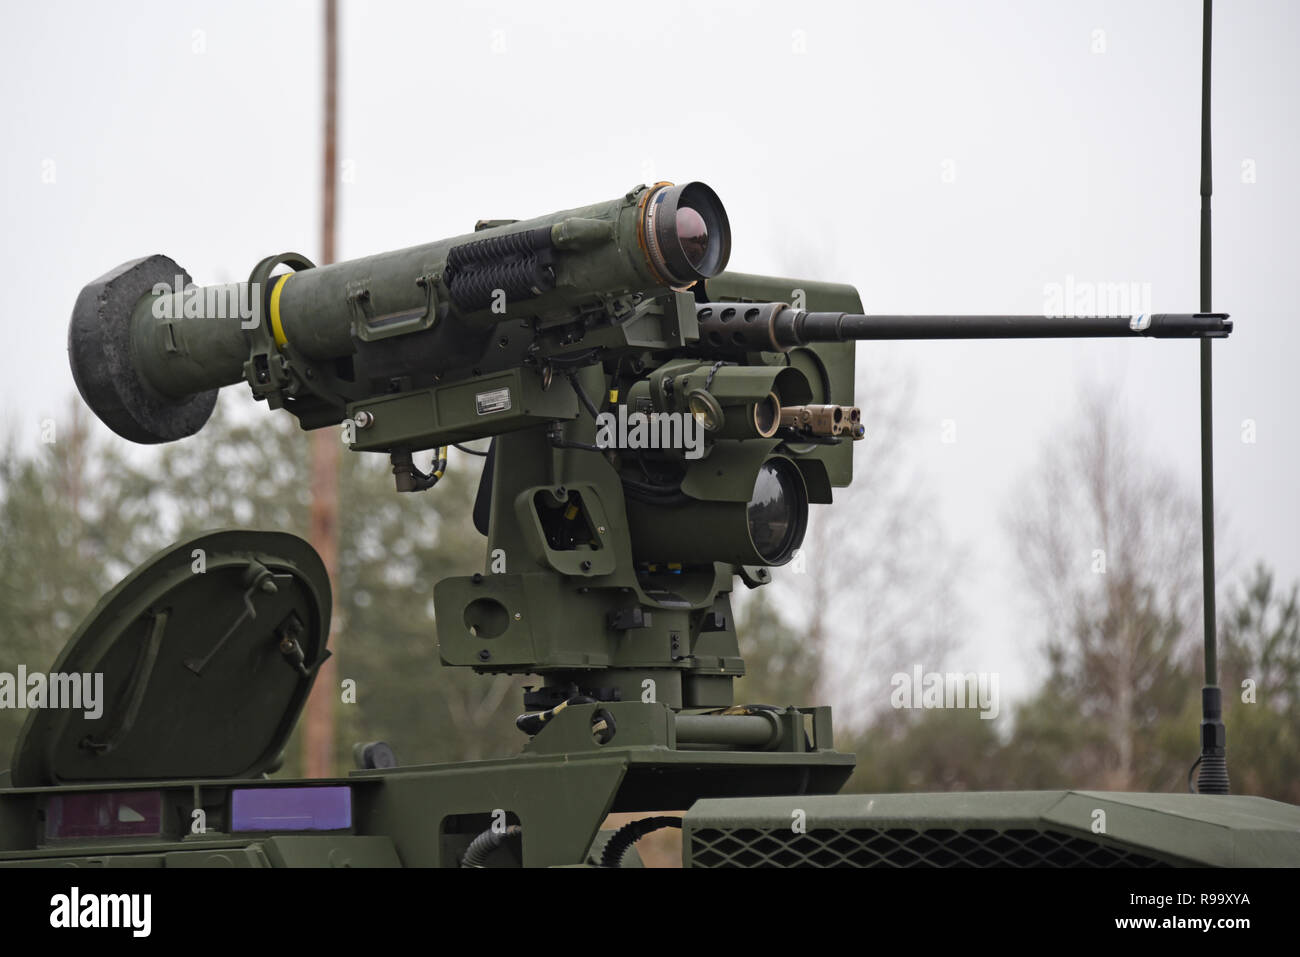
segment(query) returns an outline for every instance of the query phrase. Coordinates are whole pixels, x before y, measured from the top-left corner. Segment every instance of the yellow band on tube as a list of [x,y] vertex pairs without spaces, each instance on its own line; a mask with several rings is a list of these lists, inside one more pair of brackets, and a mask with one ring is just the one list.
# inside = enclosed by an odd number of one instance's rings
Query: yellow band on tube
[[280,313],[280,297],[284,284],[293,273],[287,273],[277,277],[272,289],[270,301],[270,318],[273,335],[277,347],[282,349],[288,342],[282,324]]

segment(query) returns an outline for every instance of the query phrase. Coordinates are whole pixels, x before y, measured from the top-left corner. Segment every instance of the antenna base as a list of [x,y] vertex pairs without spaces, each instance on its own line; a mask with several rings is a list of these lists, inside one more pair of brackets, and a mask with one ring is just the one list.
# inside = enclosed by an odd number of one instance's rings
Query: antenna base
[[1226,761],[1226,730],[1222,719],[1221,689],[1216,686],[1207,686],[1202,688],[1203,719],[1200,727],[1202,748],[1197,784],[1197,792],[1205,794],[1230,794],[1230,784]]

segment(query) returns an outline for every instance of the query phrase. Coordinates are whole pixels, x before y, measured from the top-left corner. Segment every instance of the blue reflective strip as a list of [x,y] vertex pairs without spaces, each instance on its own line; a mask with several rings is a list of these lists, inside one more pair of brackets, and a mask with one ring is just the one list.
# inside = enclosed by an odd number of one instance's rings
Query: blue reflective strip
[[328,831],[349,829],[352,825],[350,788],[346,786],[326,787],[307,787],[237,789],[232,792],[231,813],[231,831]]

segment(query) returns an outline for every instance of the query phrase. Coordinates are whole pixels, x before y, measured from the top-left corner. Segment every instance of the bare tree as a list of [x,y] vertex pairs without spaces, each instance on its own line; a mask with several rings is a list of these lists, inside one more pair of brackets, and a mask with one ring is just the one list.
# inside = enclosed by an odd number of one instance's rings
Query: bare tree
[[1156,723],[1179,712],[1192,688],[1195,625],[1199,611],[1199,513],[1196,500],[1169,470],[1156,466],[1140,449],[1110,396],[1095,388],[1083,397],[1080,419],[1047,444],[1035,473],[1019,488],[1008,519],[1029,591],[1043,615],[1051,676],[1034,709],[1035,720],[1102,729],[1099,738],[1062,759],[1066,773],[1118,790],[1144,785],[1169,774],[1168,761],[1156,758]]

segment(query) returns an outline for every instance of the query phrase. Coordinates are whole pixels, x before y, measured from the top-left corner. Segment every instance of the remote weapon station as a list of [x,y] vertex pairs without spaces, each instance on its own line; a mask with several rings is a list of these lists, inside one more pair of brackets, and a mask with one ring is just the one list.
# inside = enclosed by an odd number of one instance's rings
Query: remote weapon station
[[[33,711],[0,789],[0,864],[544,866],[637,864],[634,841],[657,826],[682,826],[687,866],[1242,864],[1300,860],[1300,810],[1258,798],[1058,792],[836,797],[855,760],[833,749],[831,709],[736,703],[731,684],[743,672],[729,596],[738,581],[757,588],[801,546],[809,510],[852,479],[852,446],[864,430],[853,396],[855,341],[876,339],[1143,336],[1203,339],[1228,336],[1232,323],[1203,297],[1201,312],[1123,317],[867,316],[852,286],[731,273],[729,218],[714,190],[699,182],[640,186],[613,200],[526,221],[480,221],[472,234],[319,268],[296,253],[264,258],[244,283],[198,289],[179,265],[160,254],[124,264],[84,288],[73,309],[68,341],[73,374],[84,401],[115,433],[138,444],[179,441],[203,428],[221,387],[244,381],[269,407],[293,413],[305,429],[340,428],[351,450],[389,455],[398,492],[419,493],[439,482],[450,445],[491,438],[473,517],[487,541],[481,571],[436,585],[436,637],[444,665],[540,677],[522,700],[520,755],[451,765],[402,767],[383,743],[358,747],[358,769],[342,779],[269,780],[324,658],[332,595],[321,561],[305,541],[281,532],[218,531],[178,544],[147,562],[110,591],[73,636],[52,671],[104,674],[102,717],[71,710]],[[1216,686],[1207,680],[1201,791],[1228,790]],[[598,830],[611,810],[648,814],[616,831]],[[1097,807],[1109,814],[1105,834],[1091,828]],[[435,449],[427,474],[412,455]]]

